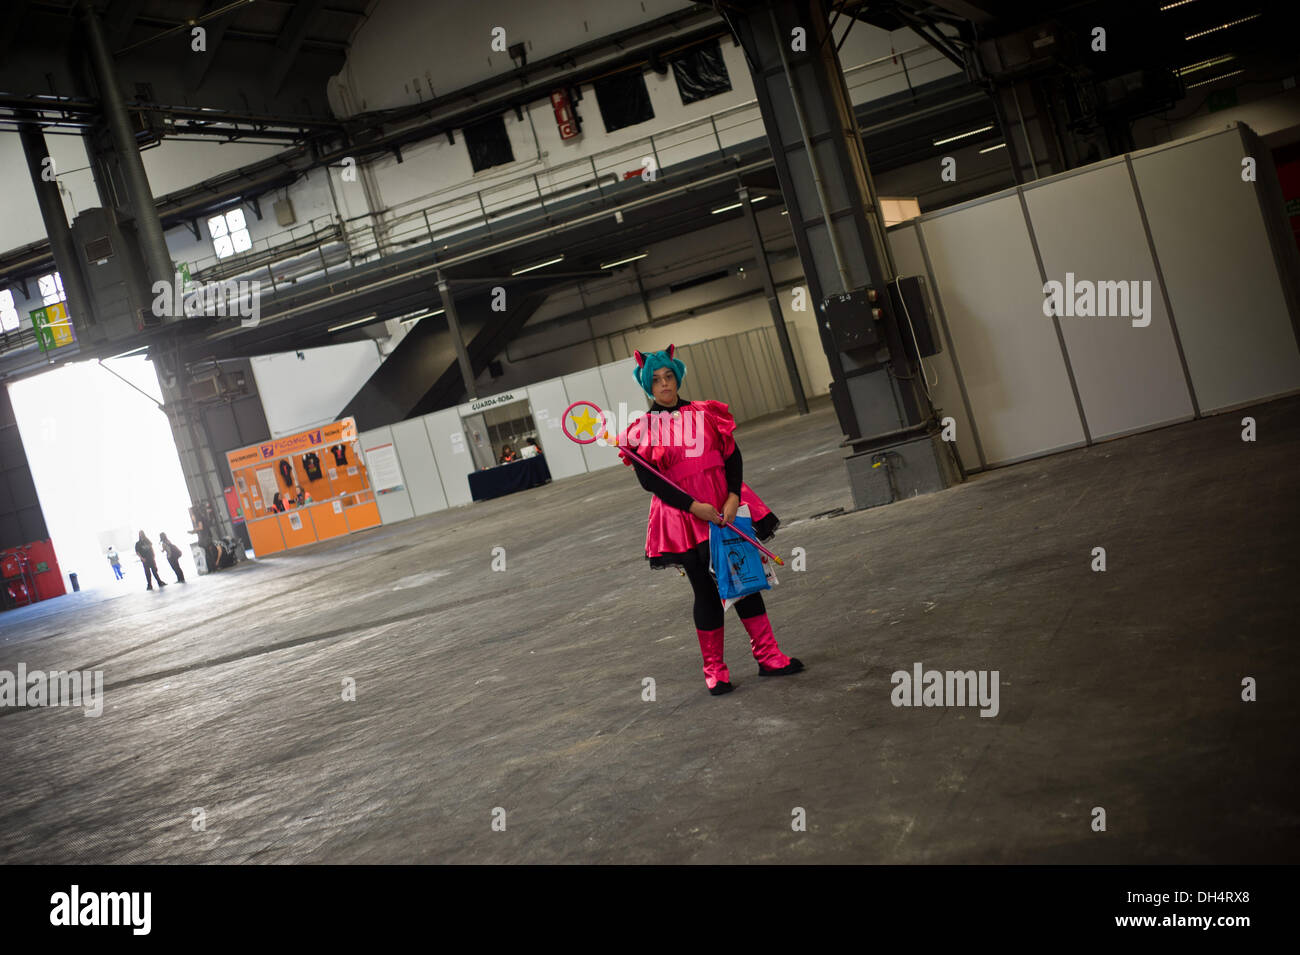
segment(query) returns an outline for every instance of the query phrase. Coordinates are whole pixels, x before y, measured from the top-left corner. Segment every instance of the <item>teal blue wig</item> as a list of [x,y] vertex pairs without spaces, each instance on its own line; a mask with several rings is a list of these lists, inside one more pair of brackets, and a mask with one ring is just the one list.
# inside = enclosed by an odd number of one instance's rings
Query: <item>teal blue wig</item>
[[637,366],[634,370],[634,376],[647,395],[653,398],[653,377],[656,370],[667,367],[672,370],[676,378],[678,389],[682,386],[687,369],[681,360],[674,358],[675,345],[670,344],[665,350],[643,354],[639,351],[633,352]]

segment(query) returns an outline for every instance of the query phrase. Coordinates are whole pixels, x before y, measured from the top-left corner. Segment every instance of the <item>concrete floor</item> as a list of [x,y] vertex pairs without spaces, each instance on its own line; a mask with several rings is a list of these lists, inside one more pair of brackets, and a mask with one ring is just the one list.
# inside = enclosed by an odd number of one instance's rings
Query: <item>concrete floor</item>
[[[648,498],[623,467],[369,532],[146,594],[131,573],[120,594],[85,593],[0,615],[0,667],[103,669],[108,703],[98,719],[74,709],[0,709],[0,861],[29,862],[1296,862],[1300,819],[1296,737],[1300,399],[1257,407],[1260,441],[1242,443],[1237,412],[994,471],[947,492],[825,520],[812,516],[850,502],[830,406],[740,428],[748,479],[784,519],[777,550],[806,549],[807,572],[785,572],[769,606],[781,645],[809,665],[799,677],[759,680],[738,621],[728,615],[728,659],[738,691],[716,699],[704,691],[685,578],[648,569],[639,553]],[[890,674],[921,661],[926,668],[999,670],[1000,714],[981,719],[973,708],[894,708]],[[1257,678],[1259,702],[1240,701],[1244,676]],[[1106,547],[1108,572],[1090,571],[1092,547]],[[341,701],[343,678],[357,680],[357,701]],[[806,809],[807,831],[791,831],[793,808]],[[1106,808],[1106,832],[1090,829],[1095,806]],[[641,700],[645,676],[657,681],[657,702]],[[506,571],[491,571],[496,546],[506,548]],[[506,831],[492,831],[493,808],[506,810]],[[193,808],[205,809],[206,829],[192,828]]]

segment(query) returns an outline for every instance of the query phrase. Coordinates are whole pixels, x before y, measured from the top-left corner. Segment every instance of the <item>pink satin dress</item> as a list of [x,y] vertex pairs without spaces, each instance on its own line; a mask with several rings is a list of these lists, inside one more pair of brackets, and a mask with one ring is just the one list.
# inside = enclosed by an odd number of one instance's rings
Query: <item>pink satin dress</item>
[[[709,503],[721,512],[728,496],[724,461],[735,449],[733,434],[736,424],[725,403],[714,401],[692,401],[675,411],[653,411],[639,419],[618,435],[619,448],[633,447],[663,475],[698,501]],[[678,562],[674,558],[694,550],[698,544],[709,541],[710,523],[664,503],[657,495],[652,495],[647,524],[645,555],[655,567]],[[780,521],[746,483],[741,485],[740,502],[749,506],[757,537],[762,540],[769,539]],[[624,451],[619,452],[625,466],[638,467]]]

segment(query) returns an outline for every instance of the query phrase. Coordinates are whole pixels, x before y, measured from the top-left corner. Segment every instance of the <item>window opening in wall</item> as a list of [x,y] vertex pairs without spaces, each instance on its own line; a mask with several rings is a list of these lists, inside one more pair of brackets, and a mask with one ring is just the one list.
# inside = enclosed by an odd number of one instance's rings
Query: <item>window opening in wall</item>
[[474,172],[509,163],[514,161],[513,153],[502,115],[497,115],[464,128],[463,133]]
[[242,208],[237,208],[208,219],[208,229],[213,241],[215,253],[218,259],[224,258],[236,253],[250,250],[252,243]]
[[629,71],[596,80],[593,85],[606,131],[610,132],[653,119],[654,115],[643,73],[639,71]]
[[696,49],[672,63],[673,73],[682,102],[685,105],[731,91],[732,87],[719,43],[717,39]]
[[60,273],[56,272],[38,278],[38,289],[41,296],[43,305],[50,305],[64,300],[65,296]]
[[0,331],[8,332],[17,329],[19,325],[19,319],[14,300],[12,290],[0,290]]

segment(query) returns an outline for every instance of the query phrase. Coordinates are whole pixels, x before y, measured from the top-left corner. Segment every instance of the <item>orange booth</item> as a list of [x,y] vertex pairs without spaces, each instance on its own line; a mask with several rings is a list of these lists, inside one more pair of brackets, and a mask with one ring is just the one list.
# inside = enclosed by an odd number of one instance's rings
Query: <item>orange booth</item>
[[[227,459],[254,552],[258,557],[380,525],[379,511],[362,456],[354,420],[349,418],[324,426],[226,453]],[[304,499],[301,505],[297,500],[300,488]]]

